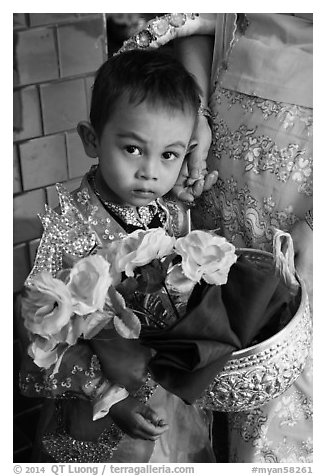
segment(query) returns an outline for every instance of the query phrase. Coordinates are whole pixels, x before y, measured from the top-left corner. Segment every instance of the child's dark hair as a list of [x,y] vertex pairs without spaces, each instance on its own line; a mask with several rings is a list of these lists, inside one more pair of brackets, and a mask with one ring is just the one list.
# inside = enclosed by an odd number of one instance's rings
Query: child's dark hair
[[103,64],[98,71],[93,87],[91,104],[90,121],[96,132],[100,136],[118,101],[124,94],[130,103],[139,104],[146,100],[153,105],[162,105],[172,110],[180,110],[184,111],[188,108],[196,115],[200,102],[200,89],[192,75],[188,72],[180,62],[171,55],[157,50],[131,50],[112,57]]

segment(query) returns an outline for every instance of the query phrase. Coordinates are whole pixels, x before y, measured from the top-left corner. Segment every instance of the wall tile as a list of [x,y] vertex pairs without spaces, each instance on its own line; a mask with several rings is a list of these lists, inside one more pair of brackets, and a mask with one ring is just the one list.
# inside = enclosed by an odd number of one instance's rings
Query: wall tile
[[[42,135],[42,126],[40,110],[40,104],[38,92],[36,87],[28,87],[14,92],[14,103],[16,100],[16,104],[20,104],[20,108],[14,108],[14,123],[19,124],[20,130],[16,130],[14,133],[14,139],[15,141],[27,139]],[[19,118],[15,119],[15,115],[19,114]]]
[[13,194],[18,193],[22,191],[21,179],[19,161],[17,146],[15,145],[14,144],[13,151]]
[[18,82],[22,85],[44,81],[58,78],[59,74],[54,33],[53,29],[47,28],[43,28],[17,32],[16,39],[14,53],[15,62],[18,76]]
[[42,235],[42,225],[37,213],[44,213],[45,193],[43,189],[39,189],[34,191],[33,191],[16,196],[13,200],[13,206],[14,228],[13,226],[14,244],[38,238]]
[[29,251],[29,253],[30,263],[33,264],[35,259],[36,254],[40,241],[40,239],[35,239],[37,240],[33,240],[28,243]]
[[87,119],[87,108],[85,88],[83,79],[64,81],[52,84],[47,84],[41,87],[41,97],[45,134],[76,128],[79,121]]
[[[47,204],[53,209],[55,209],[59,204],[58,196],[55,185],[46,188],[47,198]],[[65,188],[70,192],[71,192],[79,187],[81,180],[80,178],[75,178],[77,179],[70,180],[64,183]]]
[[89,14],[69,13],[32,13],[28,16],[30,16],[30,22],[31,26],[35,26],[60,23],[64,22],[77,20],[81,17],[90,15]]
[[96,71],[106,58],[106,50],[104,22],[101,15],[97,18],[73,23],[73,24],[62,26],[58,28],[58,34],[59,56],[61,75],[65,77],[78,74]]
[[66,133],[67,141],[68,170],[69,178],[81,177],[83,175],[90,169],[90,167],[98,162],[97,159],[91,159],[85,154],[83,146],[78,134],[79,133]]
[[13,252],[13,277],[14,281],[13,284],[14,292],[19,292],[22,288],[25,280],[29,274],[30,268],[28,252],[26,244],[20,244],[22,245],[15,246]]
[[[47,204],[53,209],[55,209],[59,204],[58,196],[55,185],[53,185],[46,188]],[[66,182],[64,185],[66,186]]]
[[27,335],[27,331],[23,323],[23,320],[21,314],[21,294],[17,292],[14,296],[13,305],[13,336],[14,340],[18,340],[20,343],[23,350],[29,343],[29,339]]
[[27,25],[27,15],[23,13],[14,13],[13,16],[13,24],[14,30],[18,29],[19,28],[25,28]]
[[85,78],[85,86],[87,101],[87,117],[89,117],[90,113],[90,109],[92,92],[92,88],[94,81],[94,75],[93,75]]
[[66,180],[67,178],[67,171],[66,152],[65,139],[63,133],[58,135],[48,136],[36,139],[20,144],[20,150],[23,185],[24,191]]

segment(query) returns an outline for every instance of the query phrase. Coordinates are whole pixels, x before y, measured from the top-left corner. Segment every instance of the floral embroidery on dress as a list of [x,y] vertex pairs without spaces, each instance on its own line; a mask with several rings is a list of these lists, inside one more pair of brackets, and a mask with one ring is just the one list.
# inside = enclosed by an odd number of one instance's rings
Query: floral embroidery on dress
[[312,157],[307,156],[307,152],[304,148],[300,148],[298,144],[291,143],[282,148],[277,146],[273,140],[267,136],[263,135],[259,136],[255,135],[257,128],[248,128],[244,125],[240,125],[239,129],[233,132],[229,130],[223,119],[213,122],[213,135],[212,150],[216,158],[220,160],[223,152],[231,160],[244,160],[244,171],[256,174],[260,174],[267,171],[273,173],[278,180],[286,184],[290,179],[298,184],[298,191],[308,196],[312,196]]
[[295,426],[300,422],[308,419],[312,419],[312,400],[302,393],[301,391],[297,390],[293,397],[293,395],[288,396],[286,395],[279,398],[275,407],[275,411],[277,416],[280,420],[280,427],[285,426],[291,427]]
[[202,226],[201,220],[205,217],[206,228],[215,229],[222,229],[223,236],[226,236],[230,241],[238,246],[252,247],[254,242],[254,247],[267,251],[271,251],[273,232],[273,228],[278,228],[288,232],[299,219],[293,212],[293,208],[290,204],[284,210],[277,210],[275,201],[271,196],[263,198],[262,204],[254,197],[248,185],[239,188],[237,181],[232,177],[224,181],[218,179],[217,184],[198,201],[193,221],[196,227]]
[[[228,415],[231,446],[229,457],[229,462],[254,462],[265,463],[269,462],[278,463],[308,463],[313,461],[313,441],[311,436],[312,412],[312,399],[300,388],[305,385],[306,376],[305,372],[298,379],[295,384],[280,397],[257,409],[236,413],[232,413]],[[312,362],[308,360],[306,366],[308,372],[311,368]]]
[[260,408],[255,409],[250,412],[246,412],[230,413],[228,416],[231,428],[236,431],[240,434],[242,439],[247,442],[256,440],[261,435],[261,429],[266,421],[267,421],[267,417]]
[[[312,440],[310,436],[293,444],[291,443],[292,439],[287,438],[286,433],[283,431],[283,437],[277,441],[273,433],[279,424],[282,427],[284,415],[277,411],[280,402],[278,398],[274,404],[270,405],[268,410],[265,408],[260,408],[246,412],[233,413],[229,415],[229,420],[232,438],[239,437],[241,442],[237,445],[233,445],[233,451],[230,455],[230,462],[242,462],[242,453],[246,457],[248,453],[252,453],[251,461],[263,463],[277,463],[279,462],[296,463],[300,462],[305,463],[312,461]],[[297,404],[297,410],[296,415],[300,414],[300,404],[295,391],[287,394],[283,397],[283,403],[292,407]],[[294,424],[299,424],[302,420],[300,418]],[[292,420],[290,426],[292,426]]]
[[216,84],[213,100],[218,104],[222,104],[222,97],[228,101],[228,109],[230,109],[237,103],[244,111],[252,113],[254,112],[255,108],[260,110],[263,116],[264,120],[274,117],[282,123],[282,127],[287,130],[293,127],[296,122],[300,121],[305,129],[307,135],[312,136],[313,118],[312,109],[296,105],[284,103],[258,97],[259,96],[248,95],[223,88]]

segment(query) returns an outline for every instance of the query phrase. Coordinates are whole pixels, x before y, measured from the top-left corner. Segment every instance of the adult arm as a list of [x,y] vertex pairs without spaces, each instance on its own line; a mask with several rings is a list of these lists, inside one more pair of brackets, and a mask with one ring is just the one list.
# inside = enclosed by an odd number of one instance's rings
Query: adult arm
[[[207,174],[206,161],[212,138],[212,133],[209,118],[203,114],[199,114],[196,128],[194,132],[194,138],[197,145],[188,155],[186,164],[187,168],[183,169],[177,184],[174,188],[174,192],[178,198],[191,202],[205,190],[210,189],[217,179],[217,172]],[[201,103],[204,108],[207,108],[209,103],[211,72],[212,59],[214,42],[213,31],[211,34],[191,36],[184,38],[178,38],[175,42],[174,48],[176,55],[190,73],[194,75],[201,90]]]

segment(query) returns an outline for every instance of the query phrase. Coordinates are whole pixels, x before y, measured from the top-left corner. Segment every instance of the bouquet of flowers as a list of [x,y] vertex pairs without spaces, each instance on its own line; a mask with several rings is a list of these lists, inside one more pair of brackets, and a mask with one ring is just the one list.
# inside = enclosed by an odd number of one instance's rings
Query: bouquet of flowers
[[61,270],[55,278],[45,271],[36,276],[23,299],[22,310],[25,326],[32,336],[28,352],[35,364],[42,368],[52,370],[52,375],[59,371],[63,355],[80,339],[93,339],[102,329],[113,328],[123,339],[138,339],[142,345],[154,350],[155,354],[149,363],[149,368],[155,380],[168,390],[190,403],[199,397],[234,351],[247,346],[266,325],[270,326],[281,319],[290,320],[292,313],[289,304],[291,299],[286,286],[274,271],[262,273],[243,258],[227,240],[213,232],[197,230],[177,239],[168,235],[163,229],[138,230],[79,260],[70,268]]
[[25,326],[31,335],[31,342],[28,352],[38,366],[47,369],[55,364],[53,373],[58,371],[63,353],[80,338],[91,339],[106,326],[114,326],[118,334],[127,339],[139,338],[142,320],[146,322],[154,322],[156,317],[135,296],[159,295],[165,299],[164,304],[175,312],[175,318],[180,317],[177,307],[177,297],[183,295],[189,296],[196,283],[203,279],[208,283],[218,285],[226,283],[229,269],[236,260],[235,248],[223,238],[212,233],[201,231],[192,231],[186,237],[177,239],[168,235],[162,228],[146,230],[138,230],[100,250],[95,254],[84,257],[75,263],[72,268],[61,270],[55,278],[49,272],[42,272],[37,275],[22,301],[22,312]]

